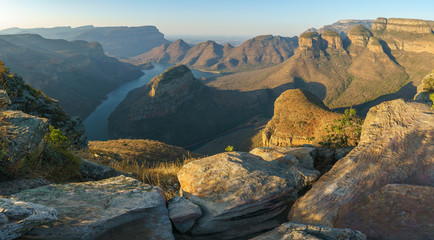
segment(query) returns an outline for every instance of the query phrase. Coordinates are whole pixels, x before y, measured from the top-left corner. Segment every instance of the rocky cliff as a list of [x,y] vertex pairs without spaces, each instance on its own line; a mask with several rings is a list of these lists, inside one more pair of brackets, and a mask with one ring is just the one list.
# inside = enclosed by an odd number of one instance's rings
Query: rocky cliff
[[138,67],[128,64],[120,62],[113,58],[106,56],[101,45],[95,42],[91,43],[80,41],[52,40],[43,38],[37,35],[27,34],[22,35],[6,35],[0,36],[0,58],[12,72],[19,73],[27,83],[31,84],[35,88],[44,91],[47,95],[60,101],[61,106],[65,109],[68,114],[77,115],[84,119],[105,99],[107,94],[125,81],[136,79],[143,74]]
[[183,65],[178,65],[168,69],[145,86],[130,92],[126,98],[109,117],[108,131],[111,138],[143,138],[156,140],[175,145],[186,146],[206,140],[233,128],[250,117],[263,112],[270,106],[270,97],[267,91],[247,93],[242,93],[235,91],[218,91],[205,85],[194,77],[189,69]]
[[350,30],[358,25],[362,25],[368,29],[370,29],[372,25],[375,21],[373,20],[364,20],[349,19],[345,20],[340,20],[330,25],[324,25],[323,27],[319,29],[313,28],[308,29],[306,32],[317,32],[322,34],[326,31],[330,31],[338,33],[342,38],[343,38],[347,37]]
[[425,34],[429,34],[433,33],[434,21],[430,21],[415,19],[390,18],[389,19],[379,17],[372,25],[372,30],[400,31],[405,32]]
[[23,81],[23,80],[20,76],[12,74],[5,69],[3,64],[0,60],[0,88],[3,93],[2,102],[4,102],[3,109],[21,111],[28,114],[46,119],[48,119],[48,124],[53,125],[56,129],[61,129],[68,138],[70,142],[78,147],[87,147],[87,140],[84,135],[84,126],[79,118],[69,116],[61,107],[58,101],[47,96],[42,92],[34,89]]
[[384,31],[370,30],[363,26],[359,25],[350,30],[347,37],[343,38],[336,33],[324,30],[322,34],[313,32],[301,34],[299,38],[300,48],[286,61],[276,66],[259,70],[218,77],[215,81],[210,82],[209,85],[220,89],[250,91],[262,89],[276,89],[279,94],[288,89],[298,88],[310,91],[318,97],[330,108],[343,108],[353,106],[363,115],[367,113],[369,108],[383,101],[403,97],[407,99],[412,99],[421,80],[432,68],[434,33],[425,34],[394,31]]
[[168,40],[164,39],[164,35],[154,26],[126,27],[104,27],[85,26],[76,28],[66,27],[45,28],[23,29],[18,28],[6,29],[0,32],[0,34],[20,34],[27,33],[38,34],[46,38],[52,39],[83,40],[91,42],[99,42],[107,53],[120,57],[132,57],[147,52],[153,48],[164,43],[170,43]]

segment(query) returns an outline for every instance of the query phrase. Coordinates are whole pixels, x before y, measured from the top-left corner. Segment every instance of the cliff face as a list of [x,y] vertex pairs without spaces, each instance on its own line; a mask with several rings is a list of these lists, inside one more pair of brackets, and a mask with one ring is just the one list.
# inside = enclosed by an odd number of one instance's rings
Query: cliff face
[[147,62],[160,62],[179,63],[187,65],[191,67],[209,70],[230,71],[242,71],[274,65],[281,63],[293,55],[294,51],[297,47],[297,38],[291,38],[268,35],[263,35],[248,40],[238,47],[234,47],[229,44],[223,46],[213,41],[202,42],[190,48],[184,41],[178,40],[170,45],[161,45],[144,54],[134,57],[130,62],[137,65]]
[[318,29],[312,28],[307,30],[306,32],[317,32],[322,34],[326,31],[330,31],[338,33],[342,38],[344,38],[348,36],[348,32],[353,28],[359,25],[361,25],[368,29],[370,29],[375,20],[364,20],[348,19],[346,20],[340,20],[330,25],[324,25],[322,28]]
[[201,82],[194,78],[190,70],[185,65],[177,65],[167,70],[162,74],[156,77],[144,87],[134,90],[118,106],[109,118],[108,130],[110,138],[140,138],[158,140],[170,144],[182,146],[189,146],[211,138],[223,133],[255,115],[262,113],[270,106],[271,98],[266,91],[250,93],[241,93],[237,91],[220,91],[207,87]]
[[43,91],[49,96],[59,100],[63,108],[71,115],[77,115],[84,119],[95,109],[106,96],[110,92],[125,81],[136,79],[144,74],[137,67],[126,63],[122,63],[113,58],[106,56],[101,45],[95,42],[91,43],[80,41],[52,40],[43,38],[37,35],[27,34],[21,35],[6,35],[0,36],[0,59],[13,71],[22,75],[26,82],[30,84],[34,87]]
[[164,43],[170,43],[168,40],[164,39],[164,35],[154,26],[128,27],[101,27],[86,26],[75,28],[67,27],[23,29],[17,28],[0,31],[0,34],[18,34],[27,33],[38,34],[46,38],[52,39],[83,40],[91,42],[96,41],[103,45],[105,51],[112,55],[115,55],[119,57],[132,57],[147,52],[153,48],[161,45]]
[[434,33],[426,34],[403,32],[387,30],[382,31],[370,30],[360,24],[348,32],[348,38],[339,38],[335,32],[325,31],[321,33],[309,32],[300,35],[299,40],[300,47],[291,58],[277,66],[260,70],[219,77],[208,85],[223,89],[250,91],[269,88],[277,90],[279,94],[288,89],[300,88],[311,92],[324,101],[324,104],[331,108],[342,108],[354,106],[359,113],[365,114],[370,107],[381,102],[397,98],[412,99],[421,80],[426,74],[432,70],[432,59],[434,59]]
[[430,21],[414,19],[388,18],[390,19],[382,18],[377,18],[376,22],[372,23],[372,30],[380,30],[397,31],[414,33],[425,34],[429,34],[433,32],[434,21]]
[[24,83],[23,79],[19,76],[8,73],[1,61],[0,62],[0,88],[3,93],[2,99],[7,99],[9,100],[4,100],[3,109],[17,111],[21,111],[27,114],[45,119],[46,123],[52,125],[56,128],[62,130],[68,138],[70,142],[78,147],[83,147],[87,146],[87,140],[84,134],[84,126],[79,118],[67,115],[60,105],[58,101],[48,97],[40,91],[34,89],[30,86]]

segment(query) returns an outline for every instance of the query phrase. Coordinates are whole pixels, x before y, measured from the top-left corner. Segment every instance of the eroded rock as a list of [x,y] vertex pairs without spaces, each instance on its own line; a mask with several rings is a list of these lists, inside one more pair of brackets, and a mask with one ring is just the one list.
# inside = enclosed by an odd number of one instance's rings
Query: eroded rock
[[[364,123],[359,145],[355,148],[345,157],[337,162],[329,172],[322,176],[304,196],[298,199],[289,212],[288,219],[293,222],[320,224],[328,226],[335,226],[339,212],[345,204],[351,205],[373,193],[379,191],[383,186],[393,183],[403,183],[427,186],[432,186],[434,182],[434,115],[430,107],[424,104],[412,102],[405,102],[401,99],[383,103],[370,109]],[[339,226],[348,226],[344,223]]]
[[339,228],[333,228],[321,226],[309,225],[288,222],[281,225],[273,230],[253,238],[251,240],[312,240],[333,240],[337,239],[342,240],[364,240],[367,238],[363,233],[346,228],[345,229]]
[[201,207],[203,216],[196,220],[196,224],[191,229],[191,234],[205,236],[209,238],[228,239],[247,236],[250,234],[273,228],[281,223],[274,218],[286,209],[289,203],[297,199],[299,191],[308,186],[318,177],[319,171],[301,168],[287,162],[273,161],[266,161],[260,157],[249,153],[237,152],[223,153],[191,162],[185,165],[177,175],[181,186],[182,195]]
[[172,229],[165,204],[165,198],[160,188],[151,186],[125,176],[120,176],[99,181],[51,185],[35,189],[27,190],[14,195],[13,198],[22,201],[28,201],[56,208],[60,215],[59,220],[44,227],[33,228],[25,237],[35,239],[94,239],[100,237],[100,239],[132,239],[139,237],[146,239],[173,239]]
[[20,236],[35,227],[52,222],[58,219],[58,213],[56,209],[28,202],[19,201],[11,199],[0,198],[0,239],[5,240],[14,239]]

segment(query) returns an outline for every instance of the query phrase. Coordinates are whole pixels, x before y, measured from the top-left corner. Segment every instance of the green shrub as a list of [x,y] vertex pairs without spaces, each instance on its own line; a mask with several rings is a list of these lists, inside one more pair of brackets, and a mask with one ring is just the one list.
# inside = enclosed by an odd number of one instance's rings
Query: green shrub
[[230,152],[234,151],[234,147],[230,145],[226,147],[225,150],[226,152]]
[[423,90],[429,92],[430,92],[434,91],[434,73],[430,73],[432,74],[427,75],[422,81]]
[[64,149],[68,148],[68,147],[70,144],[68,139],[63,133],[63,132],[58,129],[56,129],[51,125],[50,124],[48,133],[46,136],[46,142],[50,144],[55,147],[58,147]]
[[430,108],[433,109],[434,109],[434,93],[431,93],[430,95],[430,99],[433,103],[432,107]]
[[363,120],[357,117],[357,112],[355,109],[351,108],[345,110],[345,114],[339,119],[334,121],[334,124],[329,125],[325,128],[327,135],[323,137],[319,143],[326,147],[330,147],[335,148],[342,147],[353,146],[357,145],[360,138],[362,124]]

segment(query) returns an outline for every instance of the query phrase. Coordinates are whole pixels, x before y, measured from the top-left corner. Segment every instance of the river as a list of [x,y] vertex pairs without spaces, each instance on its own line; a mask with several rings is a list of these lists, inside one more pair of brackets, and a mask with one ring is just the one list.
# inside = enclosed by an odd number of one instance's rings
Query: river
[[[86,118],[84,122],[84,126],[86,131],[86,135],[89,140],[108,140],[109,138],[107,132],[107,121],[109,116],[114,110],[120,102],[122,102],[130,91],[143,86],[147,84],[151,79],[165,71],[165,70],[170,67],[174,64],[160,64],[154,63],[154,68],[150,70],[142,70],[146,74],[138,79],[126,82],[113,91],[107,95],[107,99],[103,102]],[[201,78],[205,78],[218,75],[216,73],[204,72],[197,70],[192,69],[192,72],[195,77],[199,79]]]

